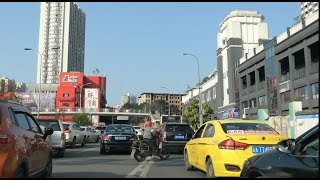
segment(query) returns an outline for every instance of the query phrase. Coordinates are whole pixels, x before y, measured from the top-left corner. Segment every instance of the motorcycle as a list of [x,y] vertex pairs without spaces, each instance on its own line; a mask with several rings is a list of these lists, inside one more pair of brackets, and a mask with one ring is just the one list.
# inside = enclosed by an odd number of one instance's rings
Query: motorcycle
[[[133,157],[139,162],[141,162],[145,160],[147,156],[152,156],[152,152],[149,144],[146,142],[142,140],[138,140],[134,141],[131,148],[132,148],[130,159],[134,158]],[[161,141],[157,141],[157,146],[155,147],[158,147],[156,151],[157,151],[157,155],[161,158],[159,159],[165,160],[169,158],[170,154],[165,148],[165,144]]]

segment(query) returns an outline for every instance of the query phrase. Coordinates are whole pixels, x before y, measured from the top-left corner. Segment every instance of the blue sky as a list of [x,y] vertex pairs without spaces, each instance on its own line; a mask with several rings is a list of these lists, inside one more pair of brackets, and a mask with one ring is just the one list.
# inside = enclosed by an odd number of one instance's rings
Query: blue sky
[[[190,56],[181,56],[183,52],[195,54],[200,62],[200,73],[201,79],[210,74],[216,66],[216,52],[217,44],[216,39],[219,28],[219,24],[232,10],[256,10],[264,16],[269,28],[269,37],[273,37],[285,32],[287,27],[291,27],[294,22],[294,18],[300,14],[300,2],[204,2],[200,3],[192,2],[119,2],[79,2],[80,7],[86,14],[85,74],[92,75],[92,71],[97,68],[107,76],[107,100],[109,106],[120,104],[121,96],[130,93],[137,96],[144,92],[150,92],[167,93],[163,86],[167,87],[171,93],[184,93],[187,89],[188,85],[192,87],[198,82],[197,67],[196,61]],[[0,77],[6,77],[14,79],[18,82],[35,83],[36,77],[37,54],[23,51],[25,47],[37,49],[40,17],[40,2],[35,2],[0,2]]]

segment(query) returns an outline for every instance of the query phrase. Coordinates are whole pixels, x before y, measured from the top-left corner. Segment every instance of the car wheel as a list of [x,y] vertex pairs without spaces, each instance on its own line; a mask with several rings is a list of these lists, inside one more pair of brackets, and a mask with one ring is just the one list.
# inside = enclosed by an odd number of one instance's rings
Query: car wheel
[[87,139],[88,138],[84,137],[83,142],[82,141],[81,146],[85,146]]
[[47,163],[44,174],[43,173],[43,177],[51,177],[52,173],[52,159],[53,158],[49,157],[49,161]]
[[213,166],[211,158],[209,158],[206,163],[206,174],[207,178],[214,178],[215,177],[214,172]]
[[14,177],[17,178],[22,178],[26,177],[25,173],[25,169],[22,167],[18,167],[15,173]]
[[58,153],[58,157],[60,158],[64,157],[64,151],[62,150],[61,149]]
[[74,137],[71,144],[71,148],[75,148],[76,144],[76,138]]
[[188,157],[188,154],[186,150],[184,154],[185,168],[188,172],[189,171],[193,170],[193,166],[191,165],[190,165]]

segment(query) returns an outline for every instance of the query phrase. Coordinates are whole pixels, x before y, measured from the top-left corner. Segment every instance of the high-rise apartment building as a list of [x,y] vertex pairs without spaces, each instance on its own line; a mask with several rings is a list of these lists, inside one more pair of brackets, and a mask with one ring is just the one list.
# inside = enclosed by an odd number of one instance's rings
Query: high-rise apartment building
[[59,84],[59,77],[60,72],[66,72],[75,71],[84,72],[84,60],[85,38],[85,14],[75,2],[41,2],[40,27],[39,38],[37,83],[39,83],[41,77],[41,83],[48,84]]
[[128,102],[132,104],[133,103],[139,103],[137,101],[137,97],[132,95],[133,94],[127,93],[128,94],[121,97],[121,102],[120,106],[122,106],[127,103],[128,103]]
[[300,9],[300,14],[302,18],[306,18],[313,14],[314,13],[319,13],[318,9],[319,3],[320,2],[301,2]]

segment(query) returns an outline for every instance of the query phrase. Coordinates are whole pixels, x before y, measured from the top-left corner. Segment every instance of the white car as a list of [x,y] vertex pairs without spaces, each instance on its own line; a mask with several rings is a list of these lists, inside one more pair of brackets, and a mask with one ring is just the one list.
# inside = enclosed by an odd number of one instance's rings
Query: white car
[[71,148],[75,148],[76,144],[81,144],[81,146],[85,146],[86,142],[86,134],[85,136],[84,132],[78,124],[74,122],[63,122],[63,126],[65,135],[66,135],[66,145],[70,145]]
[[143,128],[142,130],[140,126],[133,126],[134,130],[135,128],[136,134],[137,135],[139,139],[143,137],[143,132],[144,134]]
[[65,134],[63,128],[62,121],[58,119],[37,119],[38,123],[43,126],[52,128],[54,132],[52,133],[54,134],[50,135],[50,139],[52,143],[52,147],[53,153],[54,153],[58,156],[56,157],[64,157],[66,140]]
[[87,140],[87,142],[98,142],[99,140],[98,134],[96,132],[93,128],[85,126],[79,126],[83,129],[84,129],[83,131],[86,136]]

